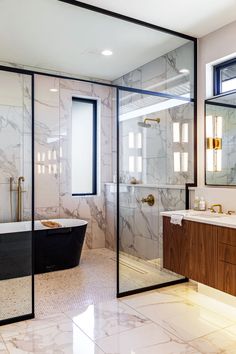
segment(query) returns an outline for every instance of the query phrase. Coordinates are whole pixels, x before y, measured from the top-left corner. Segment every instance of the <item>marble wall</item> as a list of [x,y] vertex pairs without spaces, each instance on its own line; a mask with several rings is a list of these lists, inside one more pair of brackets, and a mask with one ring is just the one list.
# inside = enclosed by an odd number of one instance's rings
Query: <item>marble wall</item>
[[194,54],[192,42],[187,41],[184,45],[179,47],[172,51],[130,72],[118,79],[113,83],[123,86],[159,92],[165,92],[176,95],[187,95],[193,98],[194,81],[193,76]]
[[[147,115],[120,122],[120,165],[121,169],[120,176],[121,182],[128,184],[133,176],[140,182],[146,184],[155,184],[182,185],[193,182],[194,169],[193,162],[194,151],[193,140],[193,107],[192,103],[188,103],[148,115],[149,118],[160,118],[160,123],[151,123],[151,127],[147,128],[140,127],[138,123],[143,121]],[[179,134],[179,141],[175,142],[173,138],[174,123],[177,123]],[[188,135],[187,140],[184,141],[182,132],[183,126],[187,127]],[[180,160],[180,170],[175,164],[174,158],[175,153],[180,154],[176,157]],[[133,134],[135,142],[130,148],[129,134]],[[181,159],[184,155],[186,153],[186,166],[182,163]],[[129,162],[130,158],[134,158],[134,169]],[[141,145],[137,146],[137,138],[141,139]],[[141,169],[138,165],[139,157],[141,160]]]
[[[120,205],[119,209],[120,217],[120,250],[130,255],[141,258],[145,260],[150,260],[162,258],[162,218],[159,213],[165,210],[179,210],[185,208],[185,191],[184,187],[174,186],[149,187],[144,185],[136,185],[120,184]],[[110,249],[114,249],[114,235],[116,231],[115,215],[116,207],[116,186],[111,183],[106,185],[106,204],[107,216],[109,216],[109,222],[107,230],[107,238],[109,241],[107,245]],[[155,199],[155,204],[150,206],[140,200],[149,194],[153,194]]]
[[[119,208],[120,222],[120,250],[130,255],[143,259],[150,260],[162,258],[162,218],[159,213],[164,210],[185,209],[185,193],[184,184],[193,182],[193,152],[193,135],[194,125],[193,104],[179,98],[193,98],[193,44],[189,42],[175,50],[152,61],[114,81],[114,83],[123,86],[170,94],[179,97],[169,98],[160,96],[120,90],[120,108],[119,140],[120,152],[120,204]],[[115,227],[114,211],[116,210],[116,192],[114,184],[106,184],[106,211],[108,228],[106,233],[107,247],[114,249]],[[156,118],[160,118],[160,123],[151,123],[151,127],[145,128],[138,125],[146,118]],[[155,198],[155,203],[152,207],[142,203],[141,199],[149,194],[153,194]],[[174,127],[178,126],[179,139],[174,138]],[[130,185],[132,177],[136,178],[140,184],[136,185]],[[175,153],[179,159],[179,170],[174,161]],[[186,158],[184,163],[182,157]]]
[[[16,221],[17,215],[17,194],[16,190],[17,186],[17,181],[20,176],[24,176],[25,180],[23,188],[25,192],[23,194],[23,217],[28,218],[31,213],[32,177],[31,173],[32,141],[32,137],[31,133],[32,129],[31,100],[31,76],[25,75],[15,73],[0,71],[0,197],[1,201],[0,210],[0,222],[5,222]],[[14,178],[14,183],[13,185],[14,191],[10,194],[10,177]]]
[[[114,142],[112,141],[113,133],[112,133],[115,115],[114,108],[114,93],[113,88],[95,84],[86,83],[82,81],[59,79],[36,74],[35,83],[35,158],[36,162],[35,171],[36,194],[35,198],[37,219],[62,217],[69,218],[80,218],[89,221],[86,240],[87,247],[91,248],[104,247],[105,243],[106,225],[104,192],[104,182],[112,182],[113,170],[113,161],[112,159]],[[98,181],[98,195],[94,196],[78,197],[72,196],[71,187],[71,119],[72,97],[81,97],[94,98],[98,99],[99,122],[98,123]],[[56,88],[58,92],[51,92],[49,88]]]

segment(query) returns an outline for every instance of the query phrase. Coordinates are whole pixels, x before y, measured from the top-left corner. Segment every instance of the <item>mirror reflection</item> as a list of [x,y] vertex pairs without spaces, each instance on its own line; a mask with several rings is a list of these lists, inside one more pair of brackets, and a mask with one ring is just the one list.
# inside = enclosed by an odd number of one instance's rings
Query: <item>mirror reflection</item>
[[231,92],[233,93],[223,95],[219,97],[215,97],[206,101],[206,116],[205,121],[206,143],[205,142],[206,150],[206,184],[211,185],[236,185],[236,152],[235,148],[236,136],[236,92]]

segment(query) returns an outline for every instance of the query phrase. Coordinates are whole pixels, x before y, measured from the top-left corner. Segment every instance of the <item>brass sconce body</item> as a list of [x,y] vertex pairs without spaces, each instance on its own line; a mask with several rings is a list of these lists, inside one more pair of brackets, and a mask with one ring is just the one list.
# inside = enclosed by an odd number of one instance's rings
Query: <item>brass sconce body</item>
[[214,150],[221,150],[222,148],[222,138],[213,138],[209,137],[206,139],[207,144],[205,145],[207,145],[207,149]]

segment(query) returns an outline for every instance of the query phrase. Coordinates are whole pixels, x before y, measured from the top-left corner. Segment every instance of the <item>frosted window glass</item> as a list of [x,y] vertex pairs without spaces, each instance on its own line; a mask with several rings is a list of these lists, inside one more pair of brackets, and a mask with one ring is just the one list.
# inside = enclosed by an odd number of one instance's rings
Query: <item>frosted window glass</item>
[[94,105],[91,100],[85,101],[80,101],[73,98],[72,115],[72,194],[94,194],[93,185],[94,148],[93,144],[94,144],[93,128],[94,122]]

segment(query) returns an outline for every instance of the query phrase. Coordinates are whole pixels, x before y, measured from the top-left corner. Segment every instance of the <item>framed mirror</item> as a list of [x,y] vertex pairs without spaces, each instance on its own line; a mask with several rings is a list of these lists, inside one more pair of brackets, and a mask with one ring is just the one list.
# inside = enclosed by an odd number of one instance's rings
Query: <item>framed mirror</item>
[[209,99],[205,101],[205,185],[236,186],[236,152],[235,148],[236,138],[236,91],[231,91],[231,92]]

